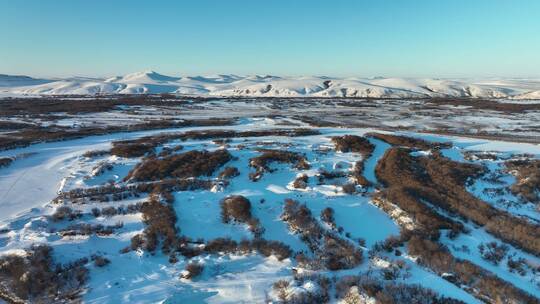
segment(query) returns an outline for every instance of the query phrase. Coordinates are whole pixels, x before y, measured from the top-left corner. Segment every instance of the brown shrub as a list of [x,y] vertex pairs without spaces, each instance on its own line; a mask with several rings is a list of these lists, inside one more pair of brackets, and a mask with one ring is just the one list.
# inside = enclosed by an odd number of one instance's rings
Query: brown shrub
[[280,260],[282,260],[290,257],[292,253],[290,247],[283,243],[278,241],[270,241],[259,238],[252,240],[243,240],[239,243],[229,238],[218,238],[207,242],[207,243],[204,249],[205,252],[214,254],[221,253],[229,254],[232,253],[242,253],[247,254],[253,251],[256,251],[267,257],[273,255]]
[[177,230],[176,225],[177,217],[171,205],[166,205],[161,203],[155,199],[151,199],[151,200],[142,204],[141,209],[143,222],[147,225],[142,235],[137,235],[132,238],[131,243],[131,250],[142,247],[150,252],[154,252],[159,244],[162,240],[162,251],[165,253],[169,253],[171,249],[176,248],[177,236]]
[[264,228],[262,228],[258,219],[253,217],[251,213],[251,205],[250,201],[246,198],[240,195],[235,195],[224,198],[221,202],[221,214],[223,223],[228,223],[232,220],[237,222],[244,223],[248,224],[250,231],[254,233],[255,237],[260,237],[264,231]]
[[362,262],[362,251],[356,248],[353,244],[346,240],[341,238],[335,234],[324,230],[320,225],[313,217],[310,210],[304,205],[288,198],[285,202],[284,210],[280,218],[286,222],[293,233],[299,233],[301,238],[315,255],[315,259],[310,259],[306,257],[297,256],[297,260],[306,267],[317,269],[323,266],[332,271],[337,270],[353,268]]
[[334,211],[332,208],[328,207],[321,211],[320,217],[323,222],[327,223],[330,227],[335,228],[336,226],[334,215]]
[[110,260],[105,257],[98,255],[94,255],[90,258],[94,261],[94,265],[97,267],[103,267],[109,264],[110,264]]
[[199,263],[193,262],[189,263],[185,266],[186,273],[182,275],[182,278],[187,279],[192,279],[200,275],[204,270],[204,265]]
[[240,175],[240,171],[235,167],[226,167],[219,173],[218,177],[224,179],[228,179],[236,177]]
[[372,143],[370,143],[368,139],[364,137],[353,135],[343,135],[345,136],[333,137],[331,139],[335,146],[336,151],[345,152],[352,152],[361,153],[364,158],[369,158],[374,151],[375,147]]
[[205,151],[198,151],[194,150],[180,154],[171,155],[161,159],[151,157],[144,160],[138,165],[127,175],[126,180],[131,179],[138,181],[145,181],[160,180],[171,177],[176,178],[185,178],[202,176],[203,175],[208,176],[212,175],[214,171],[232,159],[232,155],[226,150],[217,150],[213,152]]
[[7,157],[0,157],[0,168],[4,167],[8,167],[13,161],[13,158]]
[[154,151],[155,147],[153,144],[138,140],[128,140],[130,141],[113,142],[113,146],[110,152],[113,156],[114,155],[127,158],[144,156],[146,154]]
[[394,146],[398,146],[411,148],[415,148],[423,150],[439,149],[444,148],[448,148],[452,147],[452,143],[445,142],[441,143],[437,142],[432,143],[421,139],[403,136],[387,134],[377,133],[368,133],[367,136],[375,138]]
[[297,189],[303,189],[307,188],[308,184],[309,178],[306,174],[303,174],[299,176],[293,181],[293,187]]
[[348,183],[342,186],[343,193],[344,191],[347,194],[352,194],[356,193],[356,187],[355,185],[351,183]]
[[510,188],[511,192],[525,201],[531,202],[535,204],[540,204],[540,160],[515,160],[506,162],[506,166],[508,170],[514,170],[517,172],[516,177],[516,182]]
[[66,219],[70,220],[71,221],[82,216],[82,213],[79,211],[73,211],[70,207],[66,206],[61,206],[55,209],[55,211],[51,217],[54,221],[60,221]]
[[226,223],[230,222],[232,220],[239,222],[245,223],[252,218],[251,211],[251,204],[249,200],[243,196],[239,195],[235,195],[224,198],[221,203],[221,214],[223,222]]
[[509,249],[508,245],[503,244],[499,244],[493,241],[494,242],[482,243],[478,246],[479,252],[482,258],[490,262],[495,265],[498,265],[507,254]]
[[464,288],[478,298],[490,302],[504,299],[505,302],[512,303],[538,303],[538,300],[533,296],[501,279],[492,273],[473,264],[468,261],[462,260],[455,258],[445,246],[417,235],[412,235],[408,242],[407,248],[411,255],[419,257],[418,262],[422,265],[426,266],[430,268],[440,275],[445,274],[451,274],[451,276],[446,278],[455,284]]
[[414,216],[416,220],[428,230],[441,229],[463,230],[462,225],[440,215],[425,204],[429,203],[444,210],[450,214],[455,214],[473,221],[477,224],[483,225],[488,232],[505,241],[536,255],[540,255],[540,228],[524,219],[516,217],[505,211],[498,209],[479,199],[467,191],[466,186],[471,179],[479,176],[484,172],[482,167],[470,164],[455,162],[436,153],[429,157],[415,157],[410,155],[410,150],[402,148],[390,148],[377,165],[376,172],[378,178],[387,188],[385,194],[389,200]]
[[272,169],[268,166],[273,162],[293,164],[295,169],[304,170],[309,169],[310,165],[304,155],[295,152],[275,150],[264,149],[260,149],[261,155],[250,159],[250,166],[256,169],[255,173],[250,174],[250,178],[254,181],[258,180],[263,176],[264,172],[272,172]]
[[83,259],[64,265],[54,263],[52,256],[52,248],[45,245],[39,245],[26,249],[26,256],[14,255],[7,255],[0,257],[0,294],[2,298],[10,302],[19,303],[46,303],[75,302],[81,292],[88,277],[88,271],[84,266],[88,260]]
[[83,157],[90,158],[98,157],[111,154],[110,153],[110,150],[90,150],[92,151],[88,151],[82,154]]

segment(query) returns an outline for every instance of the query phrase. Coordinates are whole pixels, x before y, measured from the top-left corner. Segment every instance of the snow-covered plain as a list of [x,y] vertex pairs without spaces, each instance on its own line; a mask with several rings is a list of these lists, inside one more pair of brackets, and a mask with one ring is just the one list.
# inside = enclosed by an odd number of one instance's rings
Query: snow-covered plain
[[[213,129],[209,126],[173,130],[120,133],[59,142],[46,143],[1,152],[0,156],[15,156],[27,153],[25,158],[18,159],[8,167],[0,169],[0,227],[10,231],[0,235],[0,254],[11,253],[35,243],[46,243],[53,246],[56,260],[66,262],[99,253],[111,260],[111,264],[101,268],[90,265],[90,279],[82,301],[89,303],[262,303],[272,298],[271,287],[278,279],[292,279],[291,269],[295,267],[294,259],[277,260],[273,257],[265,258],[259,255],[202,255],[192,259],[205,265],[205,272],[194,281],[179,278],[188,261],[182,257],[177,264],[169,264],[167,256],[159,252],[154,255],[137,251],[120,254],[120,250],[129,244],[131,237],[144,229],[140,214],[91,217],[87,215],[77,221],[110,225],[120,221],[125,225],[109,236],[60,237],[49,228],[63,228],[68,223],[51,223],[47,216],[52,214],[57,206],[50,202],[58,191],[94,187],[112,180],[118,183],[139,160],[110,156],[91,158],[81,156],[87,151],[109,148],[112,141],[166,132]],[[240,194],[252,201],[252,212],[265,229],[263,237],[270,240],[278,240],[288,245],[295,251],[307,251],[307,247],[297,235],[290,233],[280,216],[285,198],[292,198],[306,203],[314,215],[318,215],[326,206],[335,209],[335,222],[350,234],[349,239],[364,238],[366,250],[377,242],[399,233],[399,227],[388,215],[373,204],[370,195],[375,189],[362,189],[360,194],[348,195],[343,192],[339,181],[318,185],[314,177],[320,169],[335,169],[350,170],[355,162],[363,158],[359,154],[334,152],[330,137],[348,134],[362,135],[376,130],[369,128],[317,128],[322,135],[289,138],[276,136],[234,139],[229,144],[228,150],[237,158],[228,164],[239,168],[241,174],[232,180],[229,186],[219,191],[184,191],[175,193],[174,209],[178,218],[177,225],[182,234],[195,239],[210,239],[227,236],[237,240],[253,237],[245,225],[221,223],[219,201],[228,195]],[[276,172],[265,174],[261,180],[254,182],[247,177],[254,170],[248,167],[249,158],[258,155],[256,148],[284,148],[305,154],[312,168],[303,172],[310,176],[309,187],[301,191],[290,186],[300,172],[285,165],[275,165]],[[453,254],[486,268],[537,297],[540,293],[538,278],[531,274],[523,277],[508,271],[504,266],[494,266],[482,260],[475,251],[479,243],[494,239],[484,231],[471,225],[471,233],[460,237],[455,241],[449,241]],[[445,155],[462,162],[462,152],[482,150],[531,154],[540,158],[540,146],[496,141],[411,133],[405,134],[431,140],[454,142],[454,148],[444,151]],[[397,279],[405,283],[417,283],[443,294],[472,304],[480,302],[463,290],[415,263],[405,254],[401,259],[410,267],[407,276]],[[226,126],[221,129],[252,130],[273,128],[310,127],[304,123],[290,119],[248,118],[238,125]],[[364,174],[369,181],[376,182],[374,171],[376,163],[390,145],[379,140],[369,139],[376,147],[372,156],[366,160]],[[329,275],[337,277],[379,270],[388,267],[388,262],[372,258],[352,269],[335,272]],[[224,147],[209,140],[190,140],[181,143],[185,150],[216,150]],[[97,176],[91,172],[103,160],[113,165],[112,170]],[[540,259],[512,248],[513,253],[540,265]],[[111,203],[117,205],[147,200],[145,196]],[[86,214],[95,205],[72,205]],[[462,245],[470,246],[471,252],[459,251]],[[175,78],[162,78],[166,82],[179,81]],[[325,153],[315,152],[327,149]]]
[[175,77],[163,75],[153,71],[144,71],[120,76],[105,78],[74,77],[64,78],[39,79],[23,76],[0,75],[0,96],[45,95],[84,95],[107,94],[158,94],[167,93],[196,96],[235,96],[300,97],[341,97],[406,98],[448,97],[513,99],[528,100],[540,99],[540,79],[449,79],[427,78],[384,78],[380,77],[368,78],[342,78],[321,76],[287,77],[254,75],[250,76],[226,75],[194,76],[181,76]]

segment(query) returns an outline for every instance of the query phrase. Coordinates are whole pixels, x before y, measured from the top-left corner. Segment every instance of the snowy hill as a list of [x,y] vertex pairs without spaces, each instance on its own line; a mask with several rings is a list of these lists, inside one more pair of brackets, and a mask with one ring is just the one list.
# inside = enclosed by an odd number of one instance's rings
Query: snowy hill
[[408,78],[337,78],[312,76],[304,77],[281,77],[266,75],[257,75],[246,76],[230,75],[192,76],[175,77],[163,75],[153,71],[144,71],[121,76],[106,78],[37,79],[25,76],[0,75],[0,93],[12,95],[55,95],[78,94],[84,95],[103,94],[155,94],[168,93],[184,95],[211,96],[323,97],[358,97],[391,98],[453,97],[488,98],[539,99],[540,79],[444,79],[426,78],[422,79]]

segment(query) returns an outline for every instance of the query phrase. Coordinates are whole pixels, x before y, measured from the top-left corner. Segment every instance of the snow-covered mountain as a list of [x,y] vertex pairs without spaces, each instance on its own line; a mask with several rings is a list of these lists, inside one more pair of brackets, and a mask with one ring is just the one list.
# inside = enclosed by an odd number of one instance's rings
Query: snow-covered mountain
[[306,77],[286,77],[254,75],[250,76],[226,75],[196,76],[173,77],[160,74],[153,71],[145,71],[107,78],[93,78],[79,77],[59,79],[37,79],[25,76],[0,75],[0,93],[12,95],[54,95],[77,94],[85,95],[104,94],[151,94],[170,93],[184,95],[211,96],[239,96],[298,97],[359,97],[392,98],[445,97],[496,98],[533,99],[540,99],[540,79],[453,79],[419,78],[343,78],[310,76]]

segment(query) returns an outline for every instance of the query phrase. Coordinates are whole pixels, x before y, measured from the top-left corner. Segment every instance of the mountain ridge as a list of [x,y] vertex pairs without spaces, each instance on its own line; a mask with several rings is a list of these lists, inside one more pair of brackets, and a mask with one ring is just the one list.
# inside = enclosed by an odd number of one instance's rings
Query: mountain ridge
[[74,95],[143,94],[160,94],[164,93],[199,96],[218,96],[273,97],[335,97],[386,98],[418,98],[441,97],[531,99],[540,99],[540,79],[498,78],[477,79],[451,78],[442,78],[350,77],[345,78],[324,76],[304,76],[294,77],[267,75],[253,75],[241,76],[233,74],[227,74],[187,76],[169,76],[150,70],[105,78],[81,77],[41,79],[23,75],[17,76],[0,74],[0,93],[11,95]]

